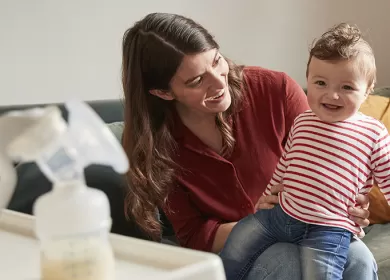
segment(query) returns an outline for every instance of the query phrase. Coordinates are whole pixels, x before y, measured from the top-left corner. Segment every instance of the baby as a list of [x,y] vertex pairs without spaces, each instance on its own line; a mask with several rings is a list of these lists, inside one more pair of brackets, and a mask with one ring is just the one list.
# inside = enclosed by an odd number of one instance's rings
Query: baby
[[291,242],[300,245],[301,250],[302,278],[307,280],[332,279],[341,279],[351,239],[354,235],[363,236],[363,231],[356,223],[349,219],[348,208],[356,205],[355,198],[359,193],[368,194],[375,180],[390,204],[390,138],[384,125],[375,119],[364,115],[358,112],[361,105],[373,90],[376,76],[375,58],[370,46],[361,36],[360,30],[356,27],[343,23],[334,27],[322,35],[312,47],[307,67],[307,96],[310,109],[296,118],[290,132],[284,153],[264,194],[269,196],[272,185],[284,184],[284,191],[278,195],[280,204],[269,210],[260,210],[238,222],[232,231],[220,255],[224,263],[227,280],[243,279],[256,258],[275,242]]

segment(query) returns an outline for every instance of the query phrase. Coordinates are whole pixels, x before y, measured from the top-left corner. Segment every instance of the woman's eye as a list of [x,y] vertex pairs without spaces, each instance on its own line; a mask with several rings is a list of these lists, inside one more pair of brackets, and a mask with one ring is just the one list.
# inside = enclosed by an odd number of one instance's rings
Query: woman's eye
[[327,84],[323,81],[317,81],[314,83],[320,86],[324,86]]
[[193,81],[189,84],[187,85],[190,87],[195,87],[201,84],[202,80],[203,80],[202,77],[199,77]]
[[215,66],[217,66],[219,63],[222,57],[223,56],[220,56],[215,60],[214,65]]

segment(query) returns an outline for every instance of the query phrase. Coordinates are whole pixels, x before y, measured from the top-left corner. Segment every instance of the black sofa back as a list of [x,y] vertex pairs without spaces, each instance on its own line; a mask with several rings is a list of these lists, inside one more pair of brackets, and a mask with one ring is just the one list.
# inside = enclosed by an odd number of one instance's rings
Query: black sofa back
[[[124,105],[123,100],[119,99],[111,99],[109,100],[100,100],[86,101],[86,103],[90,105],[93,110],[103,119],[105,123],[110,123],[114,122],[123,121],[123,117]],[[45,104],[40,104],[18,105],[4,106],[0,106],[0,115],[6,112],[13,110],[18,110],[27,109],[35,107],[40,107],[49,105],[53,105],[58,106],[61,110],[65,119],[67,118],[67,112],[64,106],[64,104],[60,103],[49,103]]]

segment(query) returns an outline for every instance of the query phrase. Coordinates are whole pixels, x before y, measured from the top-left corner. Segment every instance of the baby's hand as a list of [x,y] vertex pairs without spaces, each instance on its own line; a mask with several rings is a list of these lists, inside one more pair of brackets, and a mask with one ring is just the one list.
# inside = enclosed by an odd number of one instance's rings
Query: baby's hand
[[275,205],[279,203],[278,193],[282,191],[283,191],[284,186],[281,184],[280,185],[276,185],[271,187],[271,195],[266,195],[268,196],[262,195],[258,201],[255,206],[255,209],[256,211],[260,209],[272,209]]
[[365,236],[365,233],[363,229],[357,234],[357,237],[361,239]]

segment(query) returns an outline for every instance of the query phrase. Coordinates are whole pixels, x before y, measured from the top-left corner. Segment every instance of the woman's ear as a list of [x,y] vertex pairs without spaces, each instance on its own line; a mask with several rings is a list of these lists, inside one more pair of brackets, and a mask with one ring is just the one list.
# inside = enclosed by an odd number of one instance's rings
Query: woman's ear
[[150,90],[149,89],[149,93],[162,99],[169,101],[175,99],[173,94],[169,91],[154,89]]

